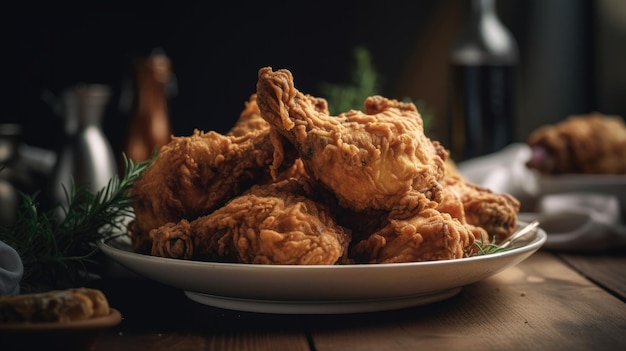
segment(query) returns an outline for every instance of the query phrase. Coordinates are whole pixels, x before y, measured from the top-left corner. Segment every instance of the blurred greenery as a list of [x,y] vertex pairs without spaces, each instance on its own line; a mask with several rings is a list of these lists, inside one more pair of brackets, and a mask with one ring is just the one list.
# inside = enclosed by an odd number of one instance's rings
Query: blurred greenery
[[363,102],[368,96],[379,94],[379,77],[374,67],[370,52],[366,49],[362,47],[356,47],[353,52],[354,58],[354,64],[351,70],[351,83],[337,84],[326,82],[321,82],[319,88],[321,93],[328,103],[330,113],[334,115],[351,110],[362,110]]
[[[354,61],[351,67],[351,81],[348,83],[334,83],[324,82],[320,83],[319,89],[322,96],[327,100],[330,114],[334,115],[351,110],[362,110],[364,101],[367,97],[375,95],[382,95],[381,88],[380,76],[377,72],[370,53],[368,49],[359,46],[354,48],[353,53]],[[429,107],[424,99],[413,99],[409,97],[405,97],[402,101],[414,103],[421,115],[424,122],[424,130],[428,132],[434,119],[435,111]]]
[[89,267],[98,263],[94,258],[98,251],[97,240],[111,238],[124,232],[124,219],[133,216],[132,205],[135,200],[129,191],[142,173],[156,158],[156,152],[150,160],[135,163],[124,155],[125,171],[121,179],[116,175],[108,181],[108,185],[94,194],[84,185],[72,184],[65,192],[67,205],[60,203],[55,208],[42,210],[37,199],[39,192],[32,195],[21,193],[22,201],[16,222],[9,225],[0,225],[0,240],[14,248],[19,254],[23,264],[24,270],[20,284],[22,292],[39,292],[52,289],[62,289],[79,286],[84,278],[89,277]]

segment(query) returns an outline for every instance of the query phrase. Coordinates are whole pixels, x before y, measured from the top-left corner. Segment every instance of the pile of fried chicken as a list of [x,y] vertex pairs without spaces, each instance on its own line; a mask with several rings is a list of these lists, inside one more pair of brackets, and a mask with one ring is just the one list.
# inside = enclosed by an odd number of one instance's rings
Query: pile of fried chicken
[[228,133],[194,131],[193,135],[174,137],[160,149],[158,155],[133,186],[135,219],[129,224],[128,231],[135,251],[156,256],[192,260],[257,264],[318,265],[413,262],[455,259],[476,255],[476,240],[482,243],[497,242],[511,235],[516,228],[520,202],[509,194],[498,194],[469,182],[459,173],[445,148],[425,135],[422,119],[415,105],[378,96],[368,97],[364,102],[364,111],[351,110],[335,116],[330,115],[326,100],[303,93],[296,89],[291,72],[284,69],[273,71],[271,67],[262,67],[258,73],[257,91],[252,94],[238,120]]

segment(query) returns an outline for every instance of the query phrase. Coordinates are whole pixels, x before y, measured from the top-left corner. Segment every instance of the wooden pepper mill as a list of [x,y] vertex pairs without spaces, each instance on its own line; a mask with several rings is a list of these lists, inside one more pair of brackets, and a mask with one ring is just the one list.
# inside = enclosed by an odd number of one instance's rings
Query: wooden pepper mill
[[143,161],[151,158],[155,151],[170,141],[172,130],[169,117],[167,86],[173,78],[170,59],[163,51],[154,51],[148,57],[137,60],[135,67],[134,88],[134,96],[130,122],[127,133],[124,150],[127,157],[135,162]]

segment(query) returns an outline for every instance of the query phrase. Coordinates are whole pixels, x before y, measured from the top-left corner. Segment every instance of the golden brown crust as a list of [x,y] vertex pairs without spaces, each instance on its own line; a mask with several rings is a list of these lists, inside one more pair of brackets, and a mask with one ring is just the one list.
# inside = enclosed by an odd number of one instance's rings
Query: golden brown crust
[[264,133],[250,133],[239,137],[222,135],[215,132],[204,133],[196,130],[191,137],[175,137],[161,149],[159,155],[135,183],[131,191],[137,200],[133,206],[136,217],[136,224],[133,229],[136,240],[148,234],[150,230],[170,222],[177,222],[183,219],[191,220],[211,212],[261,179],[270,177],[267,169],[272,160],[274,151],[269,140],[269,129]]
[[474,242],[474,238],[469,229],[457,220],[452,218],[449,214],[440,212],[435,209],[427,208],[412,218],[400,220],[390,220],[386,226],[354,245],[353,254],[356,262],[367,263],[395,263],[429,261],[463,258],[467,250]]
[[256,185],[241,195],[235,197],[224,206],[210,214],[198,218],[188,223],[169,224],[151,232],[151,237],[155,238],[152,254],[157,256],[203,260],[215,260],[262,264],[336,264],[345,259],[350,238],[350,231],[336,224],[327,207],[312,199],[311,191],[305,181],[291,178],[279,182],[263,185]]
[[301,93],[295,88],[292,74],[287,70],[272,71],[268,66],[259,70],[257,89],[257,101],[263,117],[296,148],[309,173],[338,197],[340,204],[355,211],[378,210],[389,210],[396,218],[409,217],[427,207],[434,207],[441,198],[441,180],[444,174],[444,160],[441,156],[441,149],[424,135],[423,122],[414,104],[401,102],[377,96],[368,97],[364,103],[365,112],[351,110],[334,117],[317,109],[318,99]]
[[131,193],[136,199],[133,205],[136,219],[131,225],[129,233],[135,250],[139,252],[151,252],[149,231],[171,222],[176,223],[183,219],[192,220],[215,210],[256,183],[264,183],[271,179],[270,166],[276,157],[282,159],[284,166],[276,171],[273,175],[277,176],[284,171],[299,172],[293,165],[295,157],[293,152],[275,149],[272,144],[269,125],[260,115],[255,94],[253,93],[232,129],[225,135],[213,131],[205,132],[195,129],[192,135],[172,137],[171,141],[161,148],[157,157],[134,184]]
[[[447,195],[439,206],[440,210],[451,213],[455,218],[459,218],[462,222],[478,228],[473,230],[476,235],[476,239],[484,238],[483,230],[490,235],[489,241],[499,242],[512,234],[517,229],[517,219],[521,204],[518,200],[509,194],[503,193],[496,193],[491,190],[470,182],[462,176],[452,161],[447,161],[447,172],[443,182]],[[458,208],[458,204],[462,206],[462,211]]]
[[[140,213],[130,228],[131,237],[137,231],[144,236],[135,236],[133,242],[155,256],[208,261],[268,264],[318,264],[383,263],[455,259],[476,254],[475,240],[485,243],[509,236],[515,230],[519,202],[507,194],[495,194],[464,179],[441,144],[425,136],[421,116],[414,105],[373,95],[364,101],[364,112],[352,110],[331,117],[325,100],[301,93],[294,87],[292,74],[286,70],[273,71],[268,67],[259,70],[257,94],[251,97],[235,126],[227,135],[204,133],[192,136],[211,140],[194,140],[188,150],[170,156],[166,147],[163,158],[149,176],[154,182],[152,191],[142,190],[142,180],[137,186],[146,196],[136,209],[143,205],[156,206],[171,199],[189,201],[212,193],[220,199],[209,206],[203,205],[205,213],[190,211],[191,206],[168,205],[145,216]],[[219,193],[217,189],[243,174],[231,167],[219,168],[209,160],[220,158],[220,165],[245,164],[249,159],[257,162],[246,172],[263,171],[265,176],[248,178],[251,188],[226,186],[227,193]],[[178,158],[188,158],[217,172],[227,170],[222,176],[190,175],[189,166],[177,167]],[[148,224],[149,236],[137,228],[142,217],[157,218],[161,222]],[[256,148],[244,148],[244,144],[232,140],[254,139],[263,134]],[[189,189],[186,184],[166,183],[183,180],[197,187]],[[263,149],[262,157],[242,153],[253,153]],[[148,194],[156,194],[158,201],[154,204]]]
[[234,126],[228,131],[226,135],[237,136],[243,136],[249,133],[263,133],[269,129],[269,123],[262,118],[259,111],[256,101],[256,94],[252,94],[247,102],[245,102],[245,106]]

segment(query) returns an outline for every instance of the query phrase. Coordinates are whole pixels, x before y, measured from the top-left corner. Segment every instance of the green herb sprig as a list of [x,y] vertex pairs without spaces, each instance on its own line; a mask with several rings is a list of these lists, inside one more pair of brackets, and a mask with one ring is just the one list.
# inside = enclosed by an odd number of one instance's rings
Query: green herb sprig
[[115,174],[109,181],[107,186],[94,194],[85,186],[78,186],[72,182],[69,191],[64,188],[67,205],[59,204],[50,210],[39,212],[38,193],[31,195],[20,193],[22,200],[16,222],[9,226],[0,226],[0,240],[13,247],[21,257],[24,269],[21,285],[23,291],[31,291],[72,287],[87,271],[87,265],[96,261],[92,258],[98,252],[97,241],[121,234],[128,217],[133,217],[132,206],[134,200],[129,191],[135,182],[156,157],[156,153],[150,160],[136,163],[123,155],[125,170],[122,180]]
[[508,248],[501,247],[495,243],[491,242],[486,244],[481,240],[477,240],[473,242],[476,247],[477,247],[478,251],[475,255],[475,256],[492,254],[501,252],[505,252],[511,248],[506,247]]

